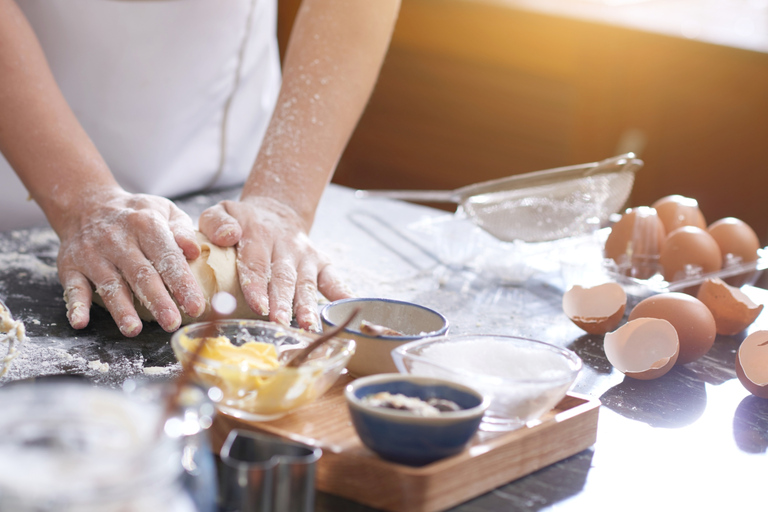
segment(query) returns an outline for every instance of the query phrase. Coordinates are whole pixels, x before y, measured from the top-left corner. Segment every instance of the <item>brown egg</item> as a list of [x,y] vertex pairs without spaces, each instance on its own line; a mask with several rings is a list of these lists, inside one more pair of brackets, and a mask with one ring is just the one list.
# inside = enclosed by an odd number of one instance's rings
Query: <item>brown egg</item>
[[658,256],[666,235],[664,228],[655,210],[648,207],[639,207],[627,210],[617,222],[613,225],[605,243],[604,254],[606,258],[613,259],[626,274],[641,279],[647,279],[656,273],[658,266]]
[[720,270],[722,263],[722,258],[719,246],[715,240],[706,230],[691,226],[683,226],[669,233],[661,248],[659,259],[666,281],[673,281],[691,277],[689,271],[704,274]]
[[758,251],[760,244],[758,237],[754,230],[746,223],[734,217],[728,217],[719,220],[711,224],[707,229],[710,235],[714,238],[718,245],[725,260],[729,254],[745,262],[757,261],[758,257]]
[[629,321],[644,317],[668,320],[675,327],[679,339],[680,347],[677,363],[684,364],[697,360],[709,351],[713,344],[716,336],[716,326],[714,318],[708,307],[698,299],[687,294],[676,292],[672,292],[652,296],[644,299],[635,306],[628,317]]
[[659,217],[664,226],[667,234],[682,226],[694,226],[705,230],[707,226],[705,218],[699,207],[696,199],[691,198],[680,195],[670,195],[659,199],[650,206],[656,209]]
[[736,355],[735,368],[738,379],[747,390],[754,395],[759,397],[768,399],[768,331],[762,330],[752,333],[744,339],[739,348]]
[[564,312],[572,322],[588,333],[600,335],[615,329],[623,318],[627,300],[626,294],[622,286],[616,283],[606,283],[591,287],[584,287],[576,285],[569,289],[563,296],[562,304]]
[[729,285],[720,279],[716,278],[704,281],[698,291],[697,298],[708,307],[715,320],[717,334],[732,335],[741,332],[754,322],[764,308],[762,304],[756,304],[738,288]]
[[677,332],[671,323],[663,319],[647,318],[640,318],[628,322],[615,331],[606,334],[604,340],[604,350],[609,361],[613,366],[626,375],[641,380],[648,380],[658,378],[670,371],[678,359],[679,349],[679,344]]
[[[723,268],[741,263],[749,263],[757,260],[760,243],[757,235],[749,225],[739,219],[731,217],[718,220],[708,227],[708,231],[719,245],[723,259]],[[728,283],[734,286],[740,286],[751,281],[756,276],[756,272],[750,271],[725,279]]]

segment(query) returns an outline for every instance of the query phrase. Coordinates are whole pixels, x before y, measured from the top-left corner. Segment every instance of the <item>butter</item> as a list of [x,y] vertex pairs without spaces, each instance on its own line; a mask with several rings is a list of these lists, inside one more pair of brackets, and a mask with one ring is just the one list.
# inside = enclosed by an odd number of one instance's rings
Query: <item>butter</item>
[[[236,365],[243,369],[274,370],[280,366],[276,349],[273,344],[263,342],[249,341],[240,346],[234,346],[226,336],[220,336],[215,338],[207,338],[206,343],[201,352],[201,357],[222,363]],[[193,339],[182,335],[181,344],[192,353],[197,347],[198,339]]]
[[[219,363],[215,365],[207,365],[201,362],[195,365],[196,374],[209,385],[217,386],[222,390],[224,397],[222,401],[224,405],[260,415],[272,415],[286,412],[314,399],[316,395],[314,383],[322,372],[319,368],[304,367],[302,370],[281,366],[275,344],[254,341],[249,341],[239,346],[233,345],[226,336],[208,338],[200,354],[201,358]],[[194,352],[200,339],[181,335],[179,342],[187,351]]]

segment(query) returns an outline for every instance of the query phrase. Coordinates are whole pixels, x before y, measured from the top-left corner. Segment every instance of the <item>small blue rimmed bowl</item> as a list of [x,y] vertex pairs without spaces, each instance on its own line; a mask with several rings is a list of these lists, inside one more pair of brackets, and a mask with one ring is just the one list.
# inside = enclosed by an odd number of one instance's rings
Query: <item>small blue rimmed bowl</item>
[[[345,388],[345,396],[354,427],[363,444],[384,459],[401,464],[420,466],[460,453],[476,433],[489,402],[481,393],[467,386],[444,379],[397,374],[379,374],[356,379]],[[382,392],[418,398],[424,401],[434,398],[453,401],[461,408],[457,411],[442,412],[437,416],[419,416],[410,411],[379,407],[365,402],[364,397]]]
[[[394,373],[398,371],[392,358],[392,350],[403,344],[424,338],[446,335],[448,331],[448,321],[442,314],[429,308],[411,302],[381,298],[352,298],[339,300],[326,305],[320,312],[323,329],[327,331],[343,323],[355,309],[359,307],[359,311],[348,326],[336,337],[352,339],[357,343],[355,353],[347,365],[348,372],[355,377],[385,373]],[[374,335],[365,333],[361,330],[363,322],[397,331],[400,335]]]

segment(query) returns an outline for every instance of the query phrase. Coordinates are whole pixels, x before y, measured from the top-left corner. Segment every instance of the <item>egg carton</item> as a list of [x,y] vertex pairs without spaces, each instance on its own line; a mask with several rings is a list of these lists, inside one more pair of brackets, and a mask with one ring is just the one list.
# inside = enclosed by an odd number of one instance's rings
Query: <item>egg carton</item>
[[698,286],[707,280],[717,278],[727,281],[737,279],[737,285],[754,284],[764,270],[768,268],[768,246],[758,249],[758,259],[751,262],[744,262],[740,260],[733,260],[727,261],[723,268],[714,272],[704,273],[697,267],[692,266],[688,268],[687,278],[667,282],[659,272],[647,279],[640,279],[629,276],[624,273],[625,269],[617,265],[612,260],[606,259],[603,264],[605,272],[610,279],[622,285],[627,295],[639,300],[655,294],[674,292],[681,292]]

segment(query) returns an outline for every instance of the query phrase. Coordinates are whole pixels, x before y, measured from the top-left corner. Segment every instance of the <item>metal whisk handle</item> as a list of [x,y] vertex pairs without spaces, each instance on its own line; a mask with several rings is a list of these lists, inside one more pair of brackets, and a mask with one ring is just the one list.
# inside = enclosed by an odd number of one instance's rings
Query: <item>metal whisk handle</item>
[[356,190],[355,197],[360,199],[365,198],[384,198],[404,200],[428,202],[436,202],[459,203],[459,199],[452,191],[440,190]]

